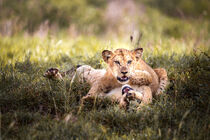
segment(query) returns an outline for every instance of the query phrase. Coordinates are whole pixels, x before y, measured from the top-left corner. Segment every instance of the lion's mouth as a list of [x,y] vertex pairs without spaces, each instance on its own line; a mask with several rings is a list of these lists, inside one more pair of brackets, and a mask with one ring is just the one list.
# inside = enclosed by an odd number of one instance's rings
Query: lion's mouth
[[125,76],[121,77],[117,77],[117,80],[121,82],[125,82],[129,80],[129,77]]

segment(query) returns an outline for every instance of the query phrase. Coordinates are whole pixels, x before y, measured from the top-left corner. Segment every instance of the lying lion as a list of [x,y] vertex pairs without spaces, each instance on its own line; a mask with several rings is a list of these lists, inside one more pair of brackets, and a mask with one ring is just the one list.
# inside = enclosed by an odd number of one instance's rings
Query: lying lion
[[[161,94],[164,90],[168,82],[168,79],[166,70],[162,68],[153,69],[148,65],[141,59],[143,51],[142,47],[134,50],[118,49],[113,52],[105,49],[102,53],[103,59],[108,65],[107,69],[95,69],[90,66],[86,65],[81,66],[76,69],[76,73],[73,77],[78,76],[81,81],[85,81],[89,83],[91,87],[87,95],[82,98],[82,102],[83,101],[88,98],[97,97],[95,96],[104,97],[108,97],[115,101],[119,102],[121,107],[126,107],[130,100],[137,100],[141,101],[141,105],[151,103],[152,97]],[[48,78],[53,78],[62,79],[68,72],[65,73],[59,72],[59,70],[55,68],[50,68],[52,69],[47,70],[44,76]]]

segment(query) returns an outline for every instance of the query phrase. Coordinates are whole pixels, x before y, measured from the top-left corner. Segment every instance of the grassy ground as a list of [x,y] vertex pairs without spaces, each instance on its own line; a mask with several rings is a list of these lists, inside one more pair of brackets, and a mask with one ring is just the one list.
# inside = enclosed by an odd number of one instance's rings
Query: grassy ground
[[82,96],[86,94],[89,88],[88,85],[76,82],[70,85],[68,78],[63,82],[55,82],[46,79],[41,75],[50,67],[58,67],[59,69],[66,70],[77,64],[87,64],[97,68],[105,67],[101,55],[101,51],[106,48],[113,49],[121,47],[131,49],[134,47],[129,42],[122,39],[101,39],[95,36],[80,36],[74,39],[70,39],[63,34],[52,36],[42,39],[35,37],[21,35],[17,35],[12,37],[0,37],[0,112],[0,139],[88,139],[210,139],[210,119],[210,92],[210,69],[209,65],[210,45],[210,30],[209,21],[203,20],[181,20],[176,18],[166,17],[157,11],[148,8],[149,19],[140,22],[139,25],[144,35],[141,44],[145,51],[143,57],[146,62],[153,67],[163,67],[167,69],[170,82],[168,89],[164,95],[154,99],[152,104],[144,107],[140,110],[136,110],[135,105],[132,105],[128,111],[124,111],[114,104],[107,100],[98,100],[93,104],[88,102],[83,110],[79,112],[80,107],[79,102]]

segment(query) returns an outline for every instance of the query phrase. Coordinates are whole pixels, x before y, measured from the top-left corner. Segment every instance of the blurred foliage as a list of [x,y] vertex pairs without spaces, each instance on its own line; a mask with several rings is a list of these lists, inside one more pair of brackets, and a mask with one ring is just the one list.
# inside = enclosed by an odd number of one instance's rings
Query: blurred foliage
[[96,1],[90,0],[70,0],[72,1],[64,0],[59,1],[55,0],[2,0],[1,2],[0,19],[17,20],[17,24],[22,24],[20,25],[24,27],[24,29],[29,31],[30,32],[37,30],[37,29],[40,25],[46,21],[49,22],[49,26],[54,24],[59,26],[60,27],[69,27],[69,25],[73,24],[77,25],[79,30],[84,31],[86,27],[92,25],[95,29],[96,31],[103,26],[103,21],[101,16],[101,12],[103,9],[105,5],[105,0]]
[[163,13],[168,15],[180,17],[185,18],[189,17],[196,18],[201,17],[205,18],[210,19],[210,1],[208,0],[149,0],[144,2],[148,3],[152,7],[160,9]]
[[[135,11],[135,7],[130,7],[129,2],[127,8],[125,5],[125,11],[124,15],[119,15],[113,19],[120,20],[113,23],[106,19],[107,15],[107,6],[113,2],[112,0],[108,1],[104,0],[70,0],[72,1],[66,0],[6,0],[0,0],[0,32],[2,32],[5,30],[11,30],[12,34],[25,31],[32,33],[38,30],[42,27],[46,30],[49,26],[51,31],[56,31],[61,28],[62,29],[68,29],[72,32],[93,33],[98,33],[103,34],[109,28],[110,24],[114,24],[115,30],[120,27],[121,23],[126,21],[121,20],[122,16],[126,17],[126,8],[131,11],[134,10],[134,14],[139,12]],[[191,17],[196,19],[199,17],[206,19],[210,19],[210,9],[209,11],[210,3],[208,0],[168,0],[151,0],[147,1],[143,0],[139,0],[139,3],[133,0],[130,2],[135,4],[137,10],[138,9],[145,9],[140,6],[143,5],[148,6],[149,4],[152,9],[156,8],[162,11],[165,15],[169,15],[174,16],[185,18]],[[141,18],[143,15],[141,14],[133,15],[135,19],[146,20]],[[119,12],[120,8],[115,5],[117,7],[112,6],[112,11],[118,11]],[[179,33],[176,33],[176,36],[179,36]],[[126,2],[122,0],[122,4]],[[176,30],[175,26],[172,30]],[[126,25],[124,28],[130,25]],[[116,14],[115,12],[112,13]]]

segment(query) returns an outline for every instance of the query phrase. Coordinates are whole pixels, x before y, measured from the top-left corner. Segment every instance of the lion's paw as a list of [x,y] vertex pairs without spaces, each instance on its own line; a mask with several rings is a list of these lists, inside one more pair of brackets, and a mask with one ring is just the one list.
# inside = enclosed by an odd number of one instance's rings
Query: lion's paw
[[51,68],[49,69],[45,72],[43,76],[49,79],[62,79],[62,75],[61,74],[57,68]]
[[122,88],[122,95],[126,94],[125,95],[125,97],[129,100],[134,100],[136,96],[136,94],[134,90],[135,89],[132,89],[130,85],[124,85]]

